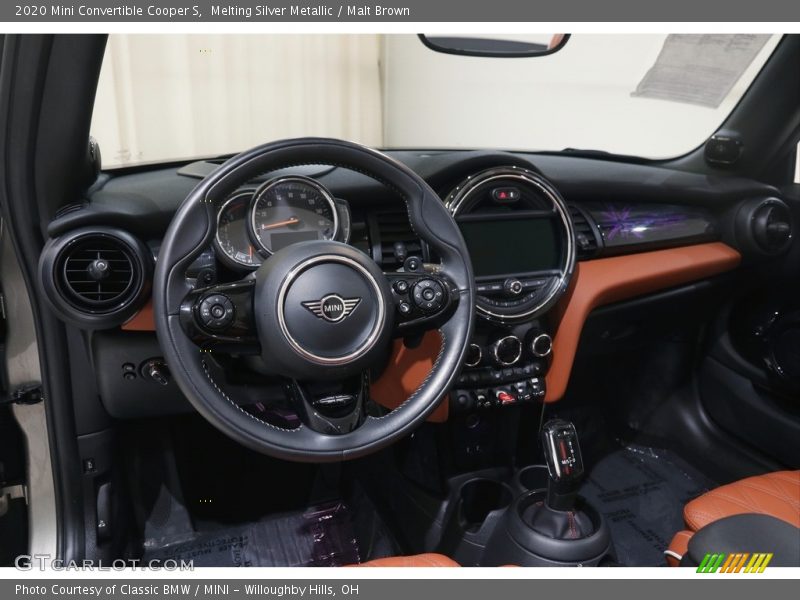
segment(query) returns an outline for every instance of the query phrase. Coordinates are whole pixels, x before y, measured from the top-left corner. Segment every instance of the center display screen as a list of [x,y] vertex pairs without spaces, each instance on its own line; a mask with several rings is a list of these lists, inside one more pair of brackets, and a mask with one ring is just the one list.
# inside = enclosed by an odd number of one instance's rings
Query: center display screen
[[509,219],[464,220],[458,223],[469,250],[475,276],[480,277],[509,275],[559,269],[560,265],[561,244],[557,236],[554,218],[528,217]]

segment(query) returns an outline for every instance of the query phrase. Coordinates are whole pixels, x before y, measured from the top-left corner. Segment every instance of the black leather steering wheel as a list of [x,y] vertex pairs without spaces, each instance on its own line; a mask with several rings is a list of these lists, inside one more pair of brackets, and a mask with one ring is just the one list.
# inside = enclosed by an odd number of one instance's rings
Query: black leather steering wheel
[[[158,339],[177,384],[196,410],[217,428],[246,447],[283,459],[316,462],[352,459],[377,451],[411,432],[439,405],[458,372],[473,329],[475,287],[467,249],[458,227],[437,194],[413,171],[380,152],[353,143],[330,139],[304,138],[266,144],[231,158],[199,184],[183,202],[164,236],[154,276],[154,309]],[[340,167],[364,173],[404,198],[411,226],[439,262],[422,265],[415,271],[383,273],[369,257],[351,246],[335,241],[307,241],[288,246],[270,256],[253,275],[236,282],[204,286],[189,274],[192,262],[210,246],[216,229],[216,209],[227,196],[253,179],[279,169],[316,164]],[[392,339],[435,328],[441,332],[442,348],[427,378],[409,398],[388,414],[377,413],[369,401],[369,372],[387,358]],[[257,382],[228,381],[222,356],[233,357],[240,364],[254,365],[262,380],[281,381],[282,388],[300,418],[299,427],[285,427],[261,418],[246,405],[260,402],[263,391]],[[343,381],[358,381],[351,394],[325,392]],[[224,316],[207,328],[209,305],[223,306],[214,310]]]

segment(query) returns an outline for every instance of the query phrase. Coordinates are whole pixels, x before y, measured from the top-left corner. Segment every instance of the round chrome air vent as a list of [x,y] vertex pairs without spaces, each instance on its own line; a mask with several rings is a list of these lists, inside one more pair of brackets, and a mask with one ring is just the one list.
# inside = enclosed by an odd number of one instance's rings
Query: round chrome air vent
[[765,201],[754,213],[752,223],[753,233],[756,241],[763,250],[771,254],[780,252],[787,248],[792,238],[792,227],[791,214],[788,207],[782,201]]
[[147,249],[140,241],[124,231],[115,229],[87,229],[70,232],[49,242],[46,246],[40,262],[40,271],[43,287],[47,297],[61,317],[82,326],[107,327],[117,325],[130,317],[139,306],[149,288],[152,269],[152,260]]
[[737,215],[736,224],[737,238],[744,250],[763,255],[775,256],[787,250],[791,244],[793,235],[793,225],[791,212],[788,206],[781,200],[777,198],[759,198],[744,203]]

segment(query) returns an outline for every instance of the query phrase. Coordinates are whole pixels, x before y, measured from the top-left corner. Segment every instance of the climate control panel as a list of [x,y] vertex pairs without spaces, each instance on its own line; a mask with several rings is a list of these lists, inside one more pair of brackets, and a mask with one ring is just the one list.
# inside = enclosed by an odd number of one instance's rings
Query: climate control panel
[[539,327],[515,327],[517,328],[478,332],[467,350],[462,371],[457,379],[455,388],[450,395],[450,410],[461,413],[494,409],[526,403],[542,402],[546,393],[545,376],[549,367],[552,350],[552,337]]

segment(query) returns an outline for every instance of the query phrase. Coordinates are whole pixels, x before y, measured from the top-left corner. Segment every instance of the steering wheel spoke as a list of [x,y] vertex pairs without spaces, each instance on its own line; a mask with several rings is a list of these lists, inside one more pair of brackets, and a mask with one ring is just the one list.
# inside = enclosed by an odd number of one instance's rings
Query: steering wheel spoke
[[234,354],[259,354],[260,350],[253,313],[253,295],[256,281],[250,278],[235,282],[218,284],[194,290],[187,295],[181,306],[181,324],[193,342],[205,350],[223,352]]
[[442,273],[416,272],[391,272],[384,274],[391,287],[395,311],[394,337],[403,337],[411,333],[437,328],[453,315],[459,299],[459,295],[452,281]]
[[365,371],[358,375],[337,383],[307,383],[292,379],[286,385],[286,392],[302,422],[311,429],[319,433],[330,435],[340,435],[352,432],[362,424],[366,417],[366,400],[369,394],[369,373]]

